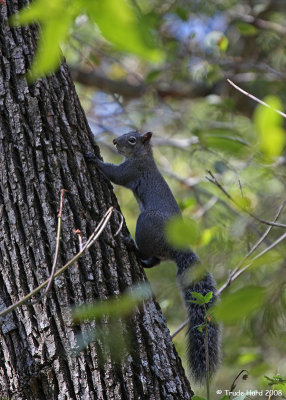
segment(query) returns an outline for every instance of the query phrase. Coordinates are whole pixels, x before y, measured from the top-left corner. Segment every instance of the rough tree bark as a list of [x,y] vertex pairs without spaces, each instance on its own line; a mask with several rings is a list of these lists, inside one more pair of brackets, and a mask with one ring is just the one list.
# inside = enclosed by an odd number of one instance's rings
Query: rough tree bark
[[[29,86],[24,75],[30,65],[36,44],[36,29],[32,27],[10,29],[7,23],[7,16],[15,12],[25,4],[24,0],[9,0],[6,7],[0,3],[0,207],[0,310],[4,309],[28,293],[47,278],[52,264],[56,241],[56,230],[60,191],[63,187],[68,190],[64,203],[63,226],[59,266],[71,258],[78,250],[78,239],[73,232],[74,228],[81,229],[84,237],[88,237],[109,206],[118,206],[110,185],[84,162],[83,153],[89,151],[100,152],[93,142],[87,122],[79,102],[66,65],[62,64],[56,73]],[[36,304],[25,304],[2,318],[0,330],[0,397],[19,400],[88,399],[191,399],[192,392],[172,342],[160,309],[153,299],[146,301],[129,320],[124,329],[129,330],[132,336],[132,348],[119,366],[107,359],[99,366],[101,343],[95,342],[79,353],[74,353],[77,334],[85,331],[86,325],[78,326],[72,323],[70,311],[72,306],[118,294],[136,282],[146,279],[143,271],[134,254],[126,249],[120,237],[112,237],[118,226],[119,217],[114,214],[101,237],[83,258],[57,279],[48,297]]]

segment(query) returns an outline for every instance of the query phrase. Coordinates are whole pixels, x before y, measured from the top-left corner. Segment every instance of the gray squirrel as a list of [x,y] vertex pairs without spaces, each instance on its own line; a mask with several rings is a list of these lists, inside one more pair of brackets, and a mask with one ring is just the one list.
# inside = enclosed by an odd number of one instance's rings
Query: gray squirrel
[[[141,210],[137,221],[135,237],[137,251],[144,267],[150,268],[160,263],[160,261],[169,259],[174,260],[177,265],[177,277],[188,311],[189,317],[188,340],[188,357],[192,375],[195,380],[201,382],[206,375],[205,324],[207,324],[209,371],[210,377],[218,367],[220,356],[220,336],[219,327],[212,321],[205,317],[205,311],[216,299],[216,284],[214,278],[209,273],[197,282],[191,282],[190,273],[192,266],[200,262],[193,250],[185,251],[173,248],[167,243],[164,233],[165,224],[172,217],[181,214],[177,203],[169,187],[157,167],[154,160],[150,141],[153,133],[149,132],[142,135],[135,130],[112,140],[118,152],[125,157],[125,161],[118,165],[105,163],[92,154],[86,154],[86,159],[95,163],[100,171],[112,182],[132,190]],[[197,292],[203,295],[211,291],[214,293],[210,302],[204,307],[189,301],[194,299],[190,292]]]

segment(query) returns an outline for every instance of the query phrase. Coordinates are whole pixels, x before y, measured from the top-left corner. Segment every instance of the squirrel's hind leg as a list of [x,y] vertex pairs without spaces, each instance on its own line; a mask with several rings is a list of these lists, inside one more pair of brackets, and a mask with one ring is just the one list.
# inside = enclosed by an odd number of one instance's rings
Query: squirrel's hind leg
[[151,268],[159,264],[161,261],[159,258],[155,257],[155,256],[148,259],[144,259],[144,257],[141,253],[136,244],[132,238],[130,234],[127,236],[123,236],[123,241],[129,250],[134,251],[136,254],[141,260],[141,262],[144,268]]
[[[166,220],[166,216],[157,210],[146,210],[141,213],[138,218],[136,227],[135,238],[136,243],[141,254],[142,254],[141,259],[146,260],[152,259],[156,260],[156,264],[161,259],[165,259],[169,258],[170,249],[166,243],[164,235],[164,227]],[[150,262],[151,267],[153,262]]]

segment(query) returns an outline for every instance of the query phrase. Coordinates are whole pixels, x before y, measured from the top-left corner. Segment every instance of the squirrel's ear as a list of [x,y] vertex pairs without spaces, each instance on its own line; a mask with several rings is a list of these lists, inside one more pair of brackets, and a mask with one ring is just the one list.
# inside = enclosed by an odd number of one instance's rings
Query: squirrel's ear
[[148,143],[150,140],[152,136],[152,132],[148,132],[142,135],[142,140],[143,144]]

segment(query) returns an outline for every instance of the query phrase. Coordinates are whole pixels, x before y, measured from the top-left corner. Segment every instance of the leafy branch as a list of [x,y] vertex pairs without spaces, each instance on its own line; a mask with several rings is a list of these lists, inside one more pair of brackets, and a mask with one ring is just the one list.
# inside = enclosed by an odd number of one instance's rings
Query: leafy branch
[[[286,232],[277,238],[275,242],[274,242],[251,259],[247,265],[243,266],[245,262],[254,252],[265,239],[269,234],[271,230],[275,226],[275,221],[279,218],[286,204],[285,200],[278,209],[276,214],[272,223],[269,223],[269,226],[264,233],[259,239],[252,247],[250,250],[234,269],[231,273],[227,281],[218,289],[217,294],[219,295],[226,290],[226,288],[230,286],[232,282],[234,282],[241,275],[252,266],[255,261],[260,258],[268,252],[274,248],[284,240],[286,239]],[[171,336],[172,339],[188,325],[189,320],[187,318],[174,332]]]

